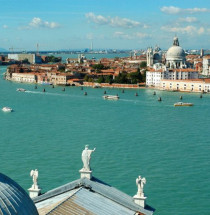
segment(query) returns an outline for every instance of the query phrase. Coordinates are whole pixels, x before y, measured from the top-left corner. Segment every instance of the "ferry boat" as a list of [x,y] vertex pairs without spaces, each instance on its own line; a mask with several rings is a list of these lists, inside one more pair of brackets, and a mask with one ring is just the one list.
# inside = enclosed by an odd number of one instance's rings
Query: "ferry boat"
[[7,112],[12,112],[14,110],[12,108],[8,107],[4,107],[3,106],[2,111]]
[[177,106],[193,106],[193,103],[188,103],[178,102],[174,104],[175,108]]
[[15,91],[24,92],[27,90],[22,88],[17,88],[18,89]]
[[117,95],[107,95],[103,96],[104,99],[111,100],[118,100],[119,98],[119,96]]

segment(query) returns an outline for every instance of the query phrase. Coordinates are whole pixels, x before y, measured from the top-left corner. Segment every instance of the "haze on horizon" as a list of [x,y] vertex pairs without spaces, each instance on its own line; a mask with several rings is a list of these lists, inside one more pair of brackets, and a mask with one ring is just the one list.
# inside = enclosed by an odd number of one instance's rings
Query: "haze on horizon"
[[210,12],[210,1],[202,0],[187,0],[183,1],[175,0],[141,0],[126,0],[122,1],[118,0],[90,0],[82,1],[62,0],[40,1],[24,0],[18,1],[10,0],[6,1],[0,0],[1,7],[0,10],[0,27],[1,31],[0,38],[0,47],[8,50],[12,47],[27,50],[36,50],[36,44],[38,43],[41,50],[81,49],[89,48],[92,41],[94,49],[144,49],[151,46],[159,45],[161,48],[166,49],[171,46],[174,35],[179,36],[180,44],[184,49],[210,49]]

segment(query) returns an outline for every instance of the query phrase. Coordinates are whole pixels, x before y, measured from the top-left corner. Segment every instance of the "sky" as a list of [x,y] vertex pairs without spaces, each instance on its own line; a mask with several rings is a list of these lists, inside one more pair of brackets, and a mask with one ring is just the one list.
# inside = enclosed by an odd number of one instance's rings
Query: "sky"
[[13,48],[17,50],[36,50],[37,44],[39,44],[39,50],[60,50],[64,49],[69,50],[90,48],[93,42],[93,49],[145,49],[148,47],[157,45],[163,49],[169,48],[172,44],[174,35],[178,36],[180,44],[184,49],[210,49],[210,0],[110,0],[44,0],[0,0],[0,47],[6,49]]

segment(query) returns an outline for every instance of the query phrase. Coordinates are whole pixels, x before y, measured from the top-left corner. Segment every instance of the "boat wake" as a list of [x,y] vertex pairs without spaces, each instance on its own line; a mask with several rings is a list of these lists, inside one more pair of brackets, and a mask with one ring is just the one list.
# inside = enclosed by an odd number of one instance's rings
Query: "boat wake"
[[44,95],[60,96],[65,96],[63,97],[69,96],[73,96],[71,95],[65,94],[53,93],[47,92],[33,91],[25,91],[25,93],[37,94]]
[[141,101],[135,100],[124,99],[120,99],[120,101],[128,102],[139,103]]
[[29,90],[25,91],[25,93],[37,94],[41,95],[50,96],[54,96],[69,97],[75,97],[80,98],[85,96],[83,95],[79,95],[65,94],[54,93],[48,92],[34,91],[27,91]]

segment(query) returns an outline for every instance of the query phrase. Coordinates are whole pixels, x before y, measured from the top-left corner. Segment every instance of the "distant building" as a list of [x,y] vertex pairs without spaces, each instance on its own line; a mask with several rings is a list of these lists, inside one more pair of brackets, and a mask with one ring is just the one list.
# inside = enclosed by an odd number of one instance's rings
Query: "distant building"
[[28,60],[29,63],[34,64],[38,64],[42,63],[42,59],[41,56],[34,54],[8,54],[8,59],[12,59],[17,61],[21,61]]
[[[154,63],[154,59],[149,59],[148,64],[150,65],[147,70],[146,75],[146,86],[149,86],[160,87],[161,82],[163,79],[172,80],[198,79],[198,71],[194,69],[188,68],[187,67],[186,61],[185,54],[184,50],[179,46],[179,42],[177,37],[175,37],[173,41],[173,45],[168,50],[165,57],[166,57],[166,63],[165,65],[160,63]],[[153,64],[153,68],[151,68],[152,63]],[[150,53],[153,50],[149,50]]]
[[174,37],[173,46],[169,48],[166,54],[166,67],[174,69],[175,68],[186,68],[186,62],[185,53],[183,49],[179,46],[179,42],[178,37]]
[[179,80],[169,80],[163,79],[165,80],[161,80],[160,85],[160,89],[163,90],[175,91],[190,92],[201,92],[199,93],[206,92],[210,92],[210,79],[197,79]]
[[36,83],[37,79],[35,74],[33,73],[12,73],[12,77],[11,80],[13,81],[27,83]]
[[209,76],[210,74],[210,55],[207,55],[203,57],[203,70],[202,74],[206,76]]
[[162,54],[161,50],[157,45],[153,51],[153,48],[152,47],[148,48],[147,51],[147,65],[148,67],[152,67],[155,63],[162,63]]

